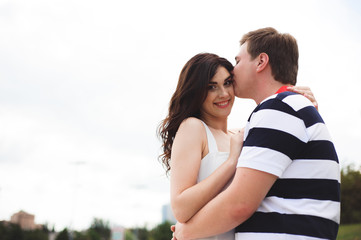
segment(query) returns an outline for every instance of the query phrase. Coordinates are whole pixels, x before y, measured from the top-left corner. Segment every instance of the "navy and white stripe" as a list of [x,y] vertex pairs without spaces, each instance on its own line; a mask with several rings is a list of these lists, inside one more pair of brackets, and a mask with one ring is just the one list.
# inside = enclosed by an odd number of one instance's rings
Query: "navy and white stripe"
[[337,154],[326,126],[322,118],[310,101],[301,95],[289,92],[285,92],[272,96],[263,101],[254,111],[249,118],[245,131],[245,141],[237,167],[246,167],[270,173],[279,177],[254,215],[244,223],[236,228],[236,239],[265,239],[269,240],[278,239],[305,239],[309,240],[336,239],[340,217],[340,173]]

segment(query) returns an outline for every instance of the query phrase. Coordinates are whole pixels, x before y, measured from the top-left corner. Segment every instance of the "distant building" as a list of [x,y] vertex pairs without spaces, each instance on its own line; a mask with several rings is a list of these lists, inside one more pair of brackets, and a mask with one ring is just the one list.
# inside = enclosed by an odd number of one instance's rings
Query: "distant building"
[[111,230],[111,240],[124,240],[125,238],[125,228],[120,226],[114,226]]
[[19,212],[12,215],[11,218],[10,222],[16,224],[17,224],[24,230],[30,230],[41,229],[43,225],[39,224],[35,224],[35,216],[31,214],[27,213],[23,211],[19,211]]
[[162,222],[168,221],[172,223],[176,223],[176,220],[171,209],[171,208],[170,204],[165,204],[167,205],[163,205],[162,210]]

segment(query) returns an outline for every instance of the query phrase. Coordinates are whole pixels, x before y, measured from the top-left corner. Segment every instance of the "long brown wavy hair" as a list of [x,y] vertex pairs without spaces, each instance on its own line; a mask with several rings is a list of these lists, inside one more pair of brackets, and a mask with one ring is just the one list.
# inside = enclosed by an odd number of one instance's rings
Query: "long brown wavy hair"
[[219,55],[208,53],[200,53],[191,58],[184,66],[180,74],[176,89],[170,101],[169,106],[168,115],[160,124],[157,130],[158,135],[162,141],[162,148],[163,152],[159,157],[168,175],[170,169],[171,151],[175,135],[182,121],[190,117],[195,117],[201,119],[201,107],[207,96],[209,82],[215,75],[219,67],[225,67],[231,74],[234,66],[227,60],[218,56]]

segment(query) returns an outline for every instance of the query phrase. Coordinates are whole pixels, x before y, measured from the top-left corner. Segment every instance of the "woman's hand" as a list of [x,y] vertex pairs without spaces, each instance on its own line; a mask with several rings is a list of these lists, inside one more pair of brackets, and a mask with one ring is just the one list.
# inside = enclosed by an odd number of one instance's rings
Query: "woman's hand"
[[231,131],[229,132],[233,133],[230,140],[230,153],[229,158],[233,161],[237,162],[240,155],[241,149],[242,151],[243,144],[244,132],[244,128],[243,128],[236,131]]
[[303,86],[291,86],[287,88],[290,91],[295,92],[301,94],[310,100],[317,110],[318,110],[318,104],[313,93],[309,87]]
[[170,230],[171,228],[172,234],[172,239],[170,240],[177,240],[177,238],[175,236],[175,225],[171,225]]

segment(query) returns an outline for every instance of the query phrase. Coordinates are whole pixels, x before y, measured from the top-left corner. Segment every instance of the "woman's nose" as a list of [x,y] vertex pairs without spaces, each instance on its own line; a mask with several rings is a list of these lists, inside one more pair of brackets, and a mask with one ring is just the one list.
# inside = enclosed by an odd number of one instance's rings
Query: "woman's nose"
[[224,97],[229,96],[229,93],[227,89],[223,87],[221,87],[220,90],[220,96]]

